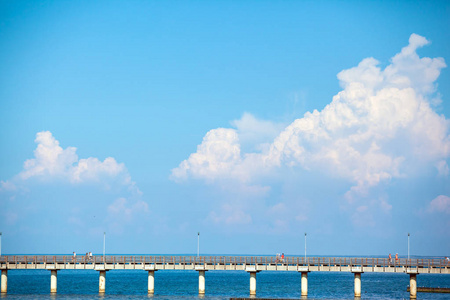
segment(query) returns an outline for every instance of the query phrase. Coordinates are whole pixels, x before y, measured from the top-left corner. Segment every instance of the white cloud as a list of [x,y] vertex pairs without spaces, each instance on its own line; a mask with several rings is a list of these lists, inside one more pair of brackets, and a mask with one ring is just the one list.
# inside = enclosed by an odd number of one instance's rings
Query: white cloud
[[450,197],[445,195],[440,195],[431,201],[428,207],[428,212],[432,213],[435,212],[441,213],[450,214]]
[[[20,209],[14,206],[23,205],[29,199],[33,198],[33,188],[39,190],[39,186],[44,186],[48,189],[53,189],[57,190],[61,188],[60,183],[65,183],[72,192],[79,188],[80,194],[80,200],[71,204],[72,214],[67,218],[68,223],[80,228],[84,226],[89,214],[85,210],[81,212],[85,207],[76,205],[87,205],[92,208],[93,204],[99,209],[97,215],[108,220],[110,224],[114,223],[116,227],[120,229],[122,225],[131,221],[136,214],[149,212],[147,203],[141,199],[142,193],[131,179],[131,177],[123,163],[118,163],[113,157],[108,157],[102,161],[97,158],[93,157],[79,159],[75,147],[62,148],[50,131],[37,132],[35,141],[38,145],[34,151],[34,158],[26,160],[22,171],[8,181],[0,181],[0,196],[5,199],[8,195],[10,200],[3,213],[6,221],[10,223],[15,223],[22,213],[35,213],[40,208],[31,206]],[[88,192],[92,197],[98,199],[98,203],[89,203],[92,199],[86,198],[82,186],[93,186],[100,187],[97,195],[95,191]],[[119,195],[124,195],[127,197],[121,197],[108,206],[110,194],[115,198]],[[69,198],[64,195],[61,199]]]
[[388,203],[385,199],[381,198],[379,203],[381,210],[386,214],[390,213],[392,209],[392,205]]
[[445,176],[449,175],[449,167],[446,161],[445,160],[441,160],[436,163],[436,167],[438,171],[439,175]]
[[112,204],[108,206],[107,211],[111,218],[116,220],[119,218],[127,222],[131,221],[136,214],[149,212],[148,204],[140,199],[131,204],[129,199],[122,197],[115,200]]
[[34,177],[52,177],[70,173],[70,170],[73,164],[78,160],[78,156],[76,154],[76,148],[72,147],[69,147],[65,149],[59,146],[59,142],[55,139],[49,131],[45,131],[37,133],[35,141],[38,145],[34,152],[35,158],[25,161],[24,166],[24,170],[19,175],[20,178],[24,180]]
[[8,181],[0,181],[0,192],[5,191],[16,191],[17,189],[17,188],[12,182]]
[[47,131],[37,133],[35,141],[38,145],[34,152],[34,158],[26,160],[24,164],[24,170],[16,176],[22,181],[34,178],[45,181],[49,181],[56,179],[65,181],[76,184],[83,183],[94,183],[101,182],[105,183],[108,180],[115,178],[120,178],[120,183],[126,185],[132,185],[130,177],[123,163],[117,163],[115,159],[111,157],[106,158],[103,162],[97,158],[91,157],[84,159],[79,159],[75,147],[68,147],[64,149],[60,146],[59,141],[54,138],[51,132]]
[[220,212],[213,211],[208,215],[207,220],[211,220],[215,224],[238,225],[251,224],[252,220],[251,216],[240,209],[236,207],[231,205],[226,204],[221,207]]
[[295,218],[296,221],[300,222],[304,222],[308,220],[308,216],[305,214],[298,214]]
[[284,203],[278,203],[268,209],[268,213],[271,215],[276,215],[274,216],[280,215],[284,215],[288,210],[288,209]]
[[[443,116],[438,115],[431,107],[430,102],[435,101],[436,81],[442,68],[446,66],[442,58],[420,58],[415,51],[429,42],[423,37],[412,33],[408,45],[392,58],[391,63],[385,69],[381,69],[378,61],[373,58],[363,59],[358,66],[340,72],[337,76],[343,88],[322,111],[309,112],[285,128],[263,152],[241,153],[240,134],[248,140],[271,127],[270,123],[258,122],[250,115],[244,115],[241,120],[232,122],[239,130],[219,128],[209,131],[196,151],[172,171],[172,179],[177,180],[186,180],[190,178],[202,179],[208,182],[231,178],[248,184],[255,184],[260,176],[268,176],[278,167],[287,166],[309,170],[316,170],[334,176],[345,178],[354,185],[350,193],[361,193],[371,187],[393,178],[406,177],[418,171],[422,165],[436,166],[441,174],[449,173],[445,161],[450,155],[449,121]],[[383,209],[390,211],[389,205],[385,205]]]

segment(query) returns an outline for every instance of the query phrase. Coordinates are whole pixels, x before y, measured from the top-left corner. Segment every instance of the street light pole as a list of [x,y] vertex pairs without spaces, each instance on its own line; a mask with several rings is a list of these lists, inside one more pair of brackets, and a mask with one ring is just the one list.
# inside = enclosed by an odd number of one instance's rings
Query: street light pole
[[305,261],[306,259],[306,240],[307,234],[305,231]]
[[199,240],[200,232],[198,232],[198,242],[197,253],[197,257],[199,257]]
[[106,236],[106,232],[104,232],[104,236],[103,249],[103,260],[105,260],[105,250]]
[[408,261],[410,258],[410,233],[408,233]]

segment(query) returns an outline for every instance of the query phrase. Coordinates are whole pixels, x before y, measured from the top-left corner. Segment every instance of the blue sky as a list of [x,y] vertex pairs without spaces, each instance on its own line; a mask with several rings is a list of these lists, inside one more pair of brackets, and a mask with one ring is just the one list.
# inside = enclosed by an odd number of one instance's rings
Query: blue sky
[[82,1],[0,1],[0,214],[3,253],[41,253],[102,252],[103,232],[107,231],[107,253],[197,253],[197,231],[201,232],[201,254],[304,254],[304,233],[308,232],[308,255],[382,255],[407,253],[407,233],[411,232],[411,253],[417,255],[448,255],[450,251],[450,73],[447,66],[450,56],[450,5],[444,1],[369,1]]

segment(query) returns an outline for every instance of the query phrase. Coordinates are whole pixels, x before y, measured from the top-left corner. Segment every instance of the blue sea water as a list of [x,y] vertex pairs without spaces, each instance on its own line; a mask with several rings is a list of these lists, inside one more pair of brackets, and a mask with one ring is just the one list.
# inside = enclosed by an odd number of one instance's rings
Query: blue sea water
[[[162,270],[155,272],[155,296],[147,296],[147,272],[140,270],[133,271],[111,270],[106,273],[106,295],[98,295],[99,272],[91,270],[58,270],[57,295],[50,295],[50,272],[45,270],[8,270],[8,293],[1,296],[1,299],[108,299],[152,299],[157,300],[194,299],[217,300],[228,299],[232,297],[249,297],[249,274],[243,271],[206,271],[206,294],[203,298],[198,296],[198,271],[168,271]],[[353,289],[354,277],[352,273],[312,272],[308,274],[308,299],[354,299]],[[362,273],[362,299],[409,299],[409,293],[405,290],[409,284],[409,276],[405,274],[371,273]],[[301,280],[300,272],[275,272],[265,271],[257,274],[257,298],[300,298]],[[450,275],[430,274],[421,274],[417,276],[418,286],[441,287],[450,287]],[[450,299],[450,294],[424,293],[418,293],[418,299]]]

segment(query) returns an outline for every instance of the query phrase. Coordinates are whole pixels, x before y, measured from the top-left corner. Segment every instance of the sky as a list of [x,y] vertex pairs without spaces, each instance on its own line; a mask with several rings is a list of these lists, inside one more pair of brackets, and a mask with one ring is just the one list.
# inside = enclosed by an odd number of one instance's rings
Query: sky
[[307,232],[307,255],[407,255],[409,234],[411,255],[442,256],[450,255],[450,43],[450,4],[444,1],[0,1],[0,223],[2,254],[37,254],[102,253],[105,231],[107,254],[197,254],[197,234],[200,232],[200,254],[304,255]]

